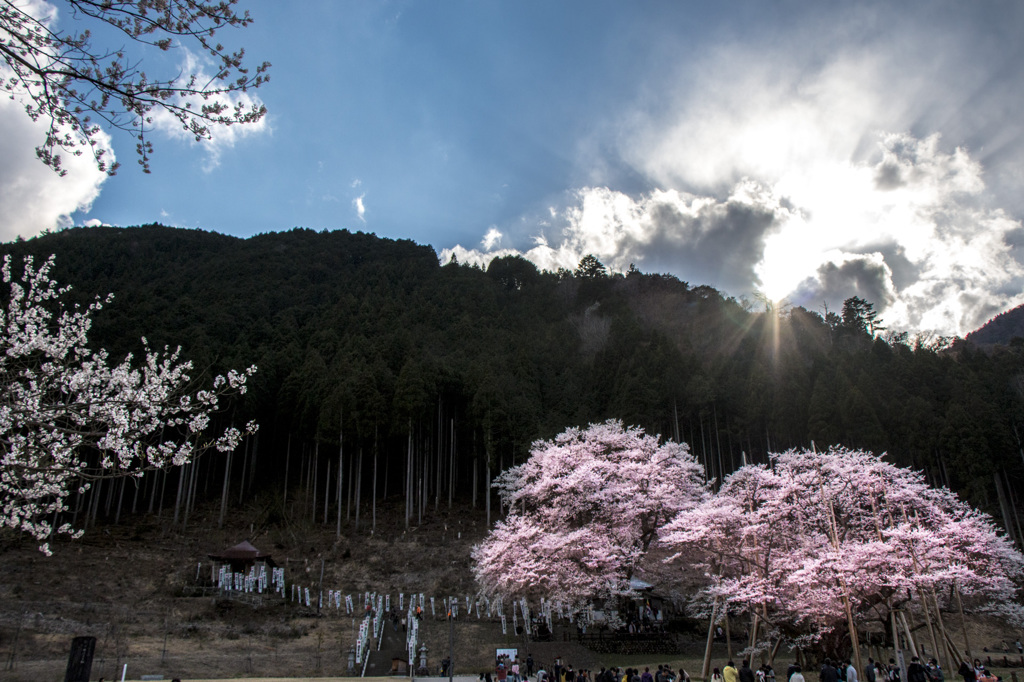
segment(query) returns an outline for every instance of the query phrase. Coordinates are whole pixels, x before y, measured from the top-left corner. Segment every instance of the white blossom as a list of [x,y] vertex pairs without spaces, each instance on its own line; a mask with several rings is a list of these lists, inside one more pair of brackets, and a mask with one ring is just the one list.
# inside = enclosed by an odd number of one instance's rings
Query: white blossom
[[82,532],[65,522],[53,527],[71,494],[83,494],[94,480],[105,477],[140,476],[144,470],[182,465],[209,448],[227,452],[258,427],[250,421],[243,432],[231,426],[218,435],[206,433],[223,397],[245,392],[246,381],[256,372],[256,366],[213,378],[212,389],[196,390],[192,387],[191,362],[180,359],[181,348],[153,351],[144,337],[145,360],[137,366],[131,355],[112,367],[105,350],[90,351],[86,343],[92,315],[113,299],[109,296],[84,307],[61,303],[70,287],[60,287],[50,276],[53,256],[37,267],[31,257],[26,257],[20,279],[13,274],[10,255],[5,257],[0,272],[9,294],[0,309],[0,527],[18,528],[41,541],[40,550],[50,555],[49,540],[54,533],[78,538]]

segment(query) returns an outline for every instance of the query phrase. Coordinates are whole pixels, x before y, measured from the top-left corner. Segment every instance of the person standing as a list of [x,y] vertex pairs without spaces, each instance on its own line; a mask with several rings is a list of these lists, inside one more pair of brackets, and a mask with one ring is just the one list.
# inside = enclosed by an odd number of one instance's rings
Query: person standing
[[865,674],[866,682],[876,682],[876,676],[875,663],[873,659],[869,657],[868,664],[865,669]]
[[534,672],[534,667],[535,663],[531,653],[528,653],[526,660],[526,671],[527,677],[532,677]]
[[794,664],[791,668],[795,668],[789,678],[789,682],[806,682],[804,677],[802,674],[801,668],[798,664]]
[[738,673],[740,682],[756,682],[756,678],[752,669],[750,668],[748,660],[744,660]]
[[837,671],[830,658],[825,658],[819,673],[820,682],[839,682],[839,677]]
[[729,660],[722,672],[725,682],[739,682],[739,675],[738,670],[735,668],[733,660]]
[[845,663],[846,666],[845,675],[846,682],[858,682],[858,676],[857,672],[850,659],[847,659]]
[[914,656],[911,663],[907,668],[907,682],[929,682],[929,675],[924,665],[921,664],[918,657]]

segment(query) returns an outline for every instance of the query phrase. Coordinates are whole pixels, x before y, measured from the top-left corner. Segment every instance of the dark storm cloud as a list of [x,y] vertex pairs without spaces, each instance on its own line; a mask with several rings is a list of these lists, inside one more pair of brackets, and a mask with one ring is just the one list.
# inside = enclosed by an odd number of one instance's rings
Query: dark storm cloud
[[905,184],[902,178],[900,168],[896,163],[881,163],[877,168],[875,178],[875,184],[876,188],[883,191],[897,189]]
[[920,264],[914,262],[907,257],[905,247],[898,243],[893,242],[884,244],[871,244],[857,250],[861,255],[880,254],[885,265],[889,269],[892,288],[898,292],[920,280],[922,272],[922,268]]
[[731,200],[721,204],[710,204],[691,214],[684,213],[675,203],[655,203],[649,209],[651,230],[641,235],[628,237],[622,241],[622,249],[634,255],[638,267],[648,272],[672,272],[694,284],[712,284],[734,295],[740,295],[756,289],[760,283],[754,268],[763,255],[766,235],[773,229],[776,220],[774,212],[768,208]]
[[855,257],[840,264],[826,263],[819,267],[815,276],[804,281],[792,298],[792,303],[813,308],[825,303],[832,310],[840,309],[844,300],[853,296],[857,296],[873,304],[878,311],[882,311],[896,299],[892,288],[889,268],[879,258],[866,257]]

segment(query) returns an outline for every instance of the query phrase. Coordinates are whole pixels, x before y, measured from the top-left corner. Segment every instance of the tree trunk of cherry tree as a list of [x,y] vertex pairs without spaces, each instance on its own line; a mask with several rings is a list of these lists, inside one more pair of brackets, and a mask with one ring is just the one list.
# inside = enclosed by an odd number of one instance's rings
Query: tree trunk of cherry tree
[[893,643],[894,654],[901,671],[901,680],[906,680],[906,670],[905,659],[902,647],[900,643],[900,638],[897,620],[897,615],[894,609],[890,609],[890,615]]
[[945,669],[950,670],[958,667],[957,658],[955,655],[951,657],[948,645],[949,638],[945,629],[942,613],[938,603],[935,591],[933,586],[930,586],[930,593],[936,612],[936,618],[939,631],[939,635],[942,641],[942,646],[939,650],[945,652],[939,660],[941,666],[945,662],[947,664]]
[[727,648],[727,659],[731,661],[733,657],[732,648],[732,644],[730,628],[730,621],[728,603],[725,604],[725,633]]
[[941,666],[943,657],[936,636],[934,624],[931,617],[930,608],[924,594],[923,589],[918,588],[918,597],[920,601],[928,630],[930,639],[933,649],[933,654]]
[[[751,622],[749,643],[748,648],[752,653],[756,644],[759,625],[759,615],[755,612],[751,612]],[[751,662],[753,663],[753,657],[751,652]]]
[[709,625],[703,662],[701,676],[703,680],[709,680],[710,667],[714,634],[719,599],[716,594],[713,604]]
[[[909,624],[904,611],[901,610],[898,614],[900,622],[904,629],[907,643],[911,651],[912,657],[919,657],[919,653],[915,641],[913,637],[912,630]],[[903,679],[907,679],[904,676]]]

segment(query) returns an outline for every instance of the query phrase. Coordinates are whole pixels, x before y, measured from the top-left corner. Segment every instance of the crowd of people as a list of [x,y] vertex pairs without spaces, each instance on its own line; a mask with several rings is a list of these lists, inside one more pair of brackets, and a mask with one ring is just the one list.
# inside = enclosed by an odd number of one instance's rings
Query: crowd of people
[[[480,682],[527,682],[533,680],[537,682],[691,682],[689,675],[682,668],[677,671],[666,665],[658,665],[656,671],[652,672],[650,667],[645,667],[643,672],[636,668],[602,667],[597,671],[586,669],[576,669],[570,664],[564,664],[561,658],[556,658],[549,669],[542,664],[537,665],[529,653],[523,663],[517,658],[511,659],[507,656],[502,656],[497,659],[494,673],[487,671],[480,673]],[[536,665],[536,676],[534,669]]]
[[744,660],[738,670],[733,661],[729,660],[723,669],[714,668],[711,677],[712,682],[775,682],[776,678],[771,664],[766,664],[755,670],[750,668],[749,661]]
[[[642,672],[636,668],[602,667],[597,672],[587,669],[575,669],[557,657],[551,666],[537,665],[529,653],[524,662],[504,656],[497,658],[495,672],[487,671],[479,674],[482,682],[690,682],[690,676],[681,668],[677,671],[666,665],[658,665],[654,673],[646,666]],[[944,672],[934,657],[924,663],[915,655],[906,669],[906,681],[902,679],[902,669],[892,657],[887,663],[869,658],[864,670],[864,681],[860,680],[856,669],[850,659],[836,661],[826,658],[819,669],[817,682],[946,682]],[[776,675],[770,663],[753,670],[745,659],[738,669],[730,659],[722,670],[715,666],[709,682],[776,682]],[[964,682],[1000,682],[1001,678],[991,673],[977,657],[972,664],[963,661],[957,672]],[[785,682],[808,682],[799,664],[794,662],[787,669]]]

